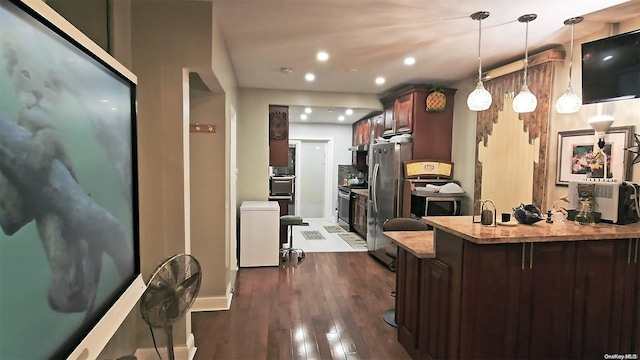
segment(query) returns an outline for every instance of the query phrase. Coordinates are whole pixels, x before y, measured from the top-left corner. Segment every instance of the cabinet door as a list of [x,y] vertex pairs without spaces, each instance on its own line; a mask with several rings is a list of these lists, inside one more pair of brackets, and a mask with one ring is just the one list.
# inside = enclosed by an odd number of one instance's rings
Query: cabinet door
[[620,349],[630,349],[627,353],[640,354],[640,238],[636,239],[627,240],[628,247],[627,256],[627,263],[625,266],[625,279],[623,299],[624,299],[622,321],[622,334],[629,334],[629,336],[623,336],[620,345]]
[[420,304],[419,315],[420,322],[418,335],[419,339],[419,351],[421,359],[446,359],[452,357],[447,354],[448,321],[450,298],[450,268],[444,263],[436,259],[421,259],[421,277],[420,281],[421,285],[419,303]]
[[523,297],[521,284],[522,276],[522,244],[514,244],[478,245],[465,241],[463,245],[462,287],[460,325],[460,332],[459,359],[515,359],[517,354],[518,336],[520,324],[518,323],[520,302]]
[[383,115],[379,115],[371,119],[371,130],[373,134],[374,139],[383,135],[384,129],[384,117]]
[[359,145],[358,142],[358,122],[352,124],[352,145],[355,146]]
[[412,132],[413,128],[413,113],[414,97],[414,93],[410,93],[401,97],[397,99],[394,109],[395,133],[408,133]]
[[419,259],[400,247],[397,258],[396,275],[396,321],[398,325],[398,340],[407,352],[413,358],[418,358],[419,338],[418,339],[419,310],[421,306],[419,298],[421,285],[420,276],[420,263]]
[[395,130],[394,123],[395,123],[394,118],[394,108],[395,102],[384,105],[383,120],[383,130],[382,135],[385,136],[394,134]]
[[518,357],[528,359],[569,358],[572,302],[573,298],[573,283],[575,276],[575,251],[576,242],[552,242],[548,243],[532,243],[524,244],[525,256],[522,273],[522,289],[520,302],[521,306],[519,324]]
[[622,348],[622,337],[630,337],[632,334],[621,334],[624,299],[625,276],[629,276],[628,265],[629,246],[627,241],[617,240],[603,240],[601,241],[582,241],[578,246],[574,308],[574,314],[571,344],[572,344],[571,358],[600,358],[605,354],[624,354],[632,352],[630,348]]

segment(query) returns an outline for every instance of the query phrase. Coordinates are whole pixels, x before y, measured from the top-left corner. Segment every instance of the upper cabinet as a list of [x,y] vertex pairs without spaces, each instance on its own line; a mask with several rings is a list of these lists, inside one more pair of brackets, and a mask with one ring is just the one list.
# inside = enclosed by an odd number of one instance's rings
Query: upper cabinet
[[289,130],[288,107],[284,106],[270,105],[269,108],[269,166],[280,167],[289,167],[289,147],[288,134]]
[[370,142],[371,125],[369,119],[362,119],[356,122],[352,126],[352,131],[353,135],[352,144],[354,146],[369,144]]
[[451,161],[451,153],[453,118],[453,109],[455,89],[445,88],[441,89],[446,99],[446,105],[441,112],[426,112],[426,99],[432,91],[433,86],[427,85],[410,85],[380,99],[383,105],[383,136],[387,137],[399,134],[409,133],[413,134],[413,159],[424,159],[446,161]]

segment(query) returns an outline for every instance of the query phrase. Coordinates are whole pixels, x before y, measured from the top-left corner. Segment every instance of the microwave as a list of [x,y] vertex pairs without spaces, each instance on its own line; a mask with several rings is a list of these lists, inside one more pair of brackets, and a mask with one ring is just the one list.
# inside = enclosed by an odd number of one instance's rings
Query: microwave
[[463,196],[453,196],[442,194],[435,194],[428,196],[424,196],[413,194],[411,196],[411,217],[420,219],[425,216],[457,216],[461,215],[461,212]]
[[601,221],[621,225],[637,222],[640,216],[639,209],[640,185],[629,182],[605,182],[583,181],[570,181],[568,198],[570,208],[580,210],[580,199],[578,193],[578,184],[595,184],[594,188],[596,205],[594,211],[601,213]]

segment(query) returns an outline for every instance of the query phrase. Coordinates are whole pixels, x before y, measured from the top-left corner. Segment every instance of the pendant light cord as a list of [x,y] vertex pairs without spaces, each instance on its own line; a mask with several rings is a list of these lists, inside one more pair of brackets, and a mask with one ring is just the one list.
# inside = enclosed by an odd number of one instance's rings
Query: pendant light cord
[[524,84],[527,85],[527,78],[528,58],[528,32],[529,20],[527,20],[526,22],[526,26],[525,45],[525,57],[524,64],[525,62],[524,75]]
[[481,82],[482,78],[482,73],[481,54],[481,41],[482,37],[481,30],[482,29],[481,24],[482,19],[480,16],[479,21],[479,33],[478,52],[479,69],[478,72],[478,81]]
[[570,50],[570,54],[569,73],[569,82],[568,86],[569,90],[571,88],[572,70],[573,55],[574,39],[574,30],[575,22],[571,24],[571,35]]

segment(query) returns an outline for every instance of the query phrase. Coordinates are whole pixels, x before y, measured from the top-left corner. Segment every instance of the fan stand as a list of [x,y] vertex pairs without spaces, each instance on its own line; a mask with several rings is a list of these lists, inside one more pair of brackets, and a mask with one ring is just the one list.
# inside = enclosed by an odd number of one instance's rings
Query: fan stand
[[167,350],[169,358],[169,360],[175,360],[174,350],[173,346],[172,325],[171,325],[164,327],[165,335],[166,333],[167,343]]

